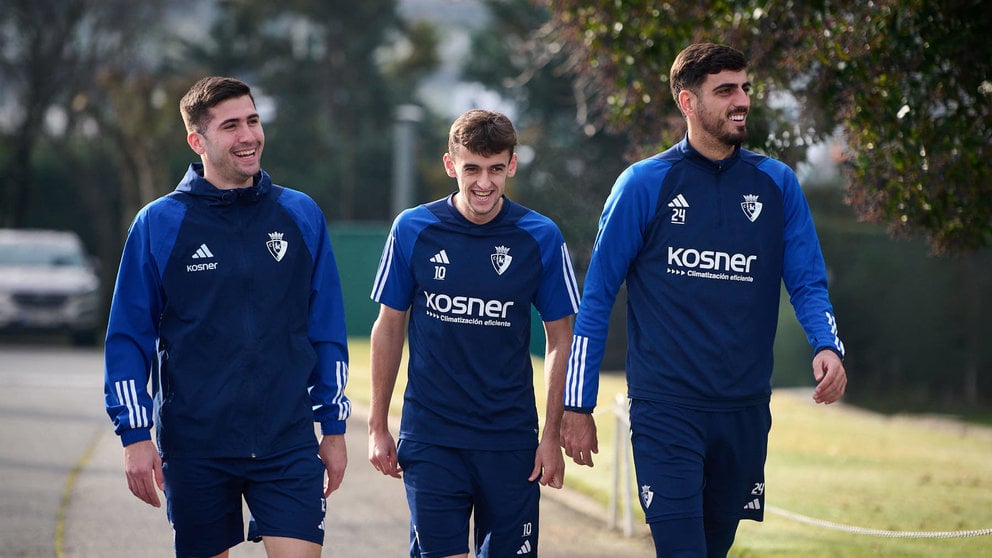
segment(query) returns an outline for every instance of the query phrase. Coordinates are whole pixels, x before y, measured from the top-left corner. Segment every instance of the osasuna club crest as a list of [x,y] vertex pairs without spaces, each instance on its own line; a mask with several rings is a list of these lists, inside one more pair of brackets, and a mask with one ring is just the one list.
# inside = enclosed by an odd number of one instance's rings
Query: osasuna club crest
[[645,508],[649,508],[653,500],[654,493],[651,489],[651,485],[642,485],[641,490],[641,498]]
[[508,253],[510,248],[503,246],[496,246],[495,248],[496,252],[490,256],[492,264],[498,275],[502,275],[508,268],[512,261],[512,257]]
[[284,232],[273,232],[269,233],[270,240],[265,243],[269,252],[278,263],[286,254],[288,247],[288,242],[283,239]]
[[763,205],[762,203],[758,201],[758,195],[743,195],[745,201],[740,204],[740,205],[745,215],[751,222],[755,222],[761,212]]

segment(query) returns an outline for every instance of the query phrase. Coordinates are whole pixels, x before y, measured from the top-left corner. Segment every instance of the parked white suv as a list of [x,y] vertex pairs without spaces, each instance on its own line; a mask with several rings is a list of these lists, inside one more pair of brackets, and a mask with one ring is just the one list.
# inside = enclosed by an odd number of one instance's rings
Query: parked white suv
[[77,233],[67,231],[0,229],[0,330],[7,332],[62,332],[70,334],[76,344],[92,345],[97,342],[101,328],[99,323],[100,305],[99,279]]

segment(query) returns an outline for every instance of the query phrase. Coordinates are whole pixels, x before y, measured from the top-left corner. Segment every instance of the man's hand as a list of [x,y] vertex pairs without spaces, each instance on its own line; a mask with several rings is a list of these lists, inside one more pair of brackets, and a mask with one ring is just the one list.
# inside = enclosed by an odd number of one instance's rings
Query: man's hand
[[814,378],[818,384],[813,394],[813,400],[817,403],[831,404],[840,399],[845,394],[847,382],[846,372],[840,357],[831,350],[821,350],[815,355],[812,364]]
[[532,482],[538,480],[543,485],[558,489],[562,488],[564,475],[565,465],[561,450],[556,439],[543,437],[535,454],[535,461],[534,468],[528,480]]
[[124,468],[130,491],[139,499],[155,507],[161,507],[161,503],[155,487],[164,492],[165,486],[161,458],[154,443],[149,439],[124,446]]
[[395,442],[388,430],[381,430],[379,431],[370,431],[369,438],[369,460],[372,466],[378,471],[385,475],[397,478],[402,478],[402,468],[398,465],[397,454],[397,450]]
[[318,453],[325,467],[327,475],[327,482],[324,489],[324,494],[325,498],[330,496],[330,494],[339,488],[343,480],[347,463],[347,449],[345,439],[343,434],[335,435],[323,435],[319,447]]
[[593,463],[592,454],[598,453],[598,442],[595,421],[591,414],[578,413],[567,410],[563,413],[561,431],[561,443],[566,455],[572,458],[576,464],[592,467]]

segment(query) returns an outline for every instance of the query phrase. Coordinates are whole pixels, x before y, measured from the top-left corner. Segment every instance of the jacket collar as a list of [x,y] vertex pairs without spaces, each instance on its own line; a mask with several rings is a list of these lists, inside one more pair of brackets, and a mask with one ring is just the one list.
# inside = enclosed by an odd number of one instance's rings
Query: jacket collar
[[725,169],[740,159],[741,151],[741,145],[736,146],[733,153],[728,157],[719,161],[713,161],[700,154],[689,142],[687,134],[677,146],[677,149],[682,152],[685,157],[707,167],[717,171]]
[[255,203],[268,194],[272,185],[270,176],[262,169],[253,179],[253,185],[249,187],[230,190],[225,190],[217,188],[203,177],[203,163],[193,162],[189,167],[183,178],[177,186],[175,191],[206,199],[210,205],[231,205],[237,203]]

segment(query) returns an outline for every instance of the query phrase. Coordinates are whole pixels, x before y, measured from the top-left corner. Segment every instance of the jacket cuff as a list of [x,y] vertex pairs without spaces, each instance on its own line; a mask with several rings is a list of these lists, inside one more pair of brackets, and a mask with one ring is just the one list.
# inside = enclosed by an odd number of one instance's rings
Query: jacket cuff
[[151,434],[150,429],[130,429],[122,432],[121,431],[120,438],[123,447],[139,442],[149,440],[151,439]]
[[346,421],[340,420],[331,420],[329,421],[323,421],[320,423],[321,427],[321,435],[338,435],[346,433]]
[[835,348],[831,346],[823,346],[816,348],[813,352],[814,358],[820,351],[828,350],[835,353],[840,359],[843,362],[846,356]]
[[578,413],[583,414],[592,414],[594,410],[594,407],[581,407],[565,406],[564,409],[566,411]]

